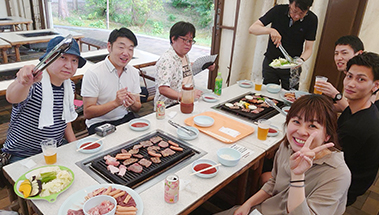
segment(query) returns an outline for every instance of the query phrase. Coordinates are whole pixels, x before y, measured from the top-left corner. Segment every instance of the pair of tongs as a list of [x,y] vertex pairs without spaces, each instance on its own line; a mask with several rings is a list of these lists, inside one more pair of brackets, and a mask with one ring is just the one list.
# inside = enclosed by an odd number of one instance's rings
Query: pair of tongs
[[42,71],[61,56],[61,54],[69,50],[72,45],[73,41],[73,38],[71,34],[70,34],[67,36],[49,52],[36,66],[33,70],[33,76],[35,77],[39,75]]
[[194,131],[189,129],[186,127],[180,125],[170,120],[168,120],[168,123],[175,127],[179,129],[181,129],[189,135],[192,136],[192,135],[196,135],[196,131],[195,133]]
[[278,107],[276,105],[271,99],[267,98],[265,98],[265,103],[266,103],[270,106],[277,110],[279,112],[286,116],[287,114],[287,113]]
[[282,52],[285,58],[288,62],[293,63],[293,59],[287,52],[284,48],[280,42],[279,47],[280,51]]

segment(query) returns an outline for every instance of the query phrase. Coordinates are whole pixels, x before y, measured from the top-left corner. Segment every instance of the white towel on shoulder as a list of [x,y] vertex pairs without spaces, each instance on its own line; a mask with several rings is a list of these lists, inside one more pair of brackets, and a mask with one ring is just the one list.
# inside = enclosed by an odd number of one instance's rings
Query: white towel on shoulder
[[[50,79],[49,73],[44,69],[42,76],[41,84],[42,86],[42,99],[41,110],[39,118],[39,124],[38,128],[41,129],[44,127],[48,127],[54,124],[53,111],[53,107],[54,99],[52,85]],[[74,94],[70,79],[68,79],[63,82],[64,92],[63,109],[62,118],[66,123],[74,121],[76,119],[77,115],[74,104]]]

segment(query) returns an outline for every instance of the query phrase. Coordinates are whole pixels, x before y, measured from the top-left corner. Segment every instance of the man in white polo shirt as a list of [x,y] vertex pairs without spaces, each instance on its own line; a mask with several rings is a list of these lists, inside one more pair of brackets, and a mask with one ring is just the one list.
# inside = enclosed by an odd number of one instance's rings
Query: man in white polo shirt
[[83,77],[81,96],[83,97],[83,110],[89,135],[95,133],[95,128],[106,123],[112,124],[116,126],[129,121],[135,117],[134,112],[139,112],[141,105],[139,94],[141,91],[138,70],[128,64],[133,57],[134,49],[137,45],[137,40],[133,32],[128,29],[123,27],[112,31],[109,37],[107,47],[109,54],[104,60],[95,64],[87,71]]

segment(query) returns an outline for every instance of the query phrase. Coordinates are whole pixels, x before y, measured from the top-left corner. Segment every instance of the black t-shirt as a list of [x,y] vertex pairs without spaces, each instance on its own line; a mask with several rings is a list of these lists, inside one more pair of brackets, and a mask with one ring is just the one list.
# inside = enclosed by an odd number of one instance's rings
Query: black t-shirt
[[379,111],[376,106],[372,104],[369,108],[361,110],[353,114],[351,112],[350,107],[348,107],[343,111],[338,120],[338,133],[339,143],[341,144],[345,160],[352,174],[352,180],[348,195],[358,196],[364,194],[374,181],[379,168]]
[[[289,5],[287,4],[285,5],[277,5],[269,10],[266,14],[259,19],[263,24],[265,26],[271,23],[271,27],[276,29],[282,37],[281,43],[288,53],[293,57],[298,56],[299,58],[303,51],[303,47],[305,40],[311,41],[315,40],[318,22],[317,16],[313,12],[309,11],[302,21],[297,21],[293,23],[291,27],[289,26],[290,22],[289,11]],[[271,60],[275,59],[279,57],[284,57],[280,50],[275,46],[270,37],[267,49],[265,54],[267,58]]]
[[375,104],[378,109],[379,109],[379,100],[375,101]]

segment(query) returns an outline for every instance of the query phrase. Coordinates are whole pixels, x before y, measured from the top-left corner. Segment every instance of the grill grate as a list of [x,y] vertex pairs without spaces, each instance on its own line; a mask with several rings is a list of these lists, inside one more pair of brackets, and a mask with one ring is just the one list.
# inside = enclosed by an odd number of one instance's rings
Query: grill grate
[[[109,152],[101,155],[93,159],[86,164],[91,170],[95,172],[106,180],[112,183],[122,184],[123,185],[134,188],[138,186],[160,174],[168,169],[185,160],[191,157],[197,153],[195,150],[188,146],[173,138],[166,135],[159,131],[157,132],[121,145],[116,149]],[[121,149],[125,149],[129,151],[135,145],[142,141],[148,140],[154,136],[159,136],[165,141],[170,140],[178,144],[184,150],[181,152],[177,152],[173,155],[165,157],[161,156],[161,163],[156,164],[152,163],[148,168],[144,167],[142,173],[135,173],[128,170],[124,176],[119,176],[117,173],[113,174],[107,170],[107,164],[105,163],[104,156],[106,155],[110,155],[114,157],[119,153],[121,153]],[[150,160],[151,155],[148,155],[146,148],[140,148],[139,153],[146,159]],[[133,164],[127,165],[129,166]]]
[[[226,111],[235,115],[240,116],[246,119],[252,120],[254,121],[258,119],[268,119],[280,113],[273,108],[271,107],[264,107],[263,111],[257,114],[249,112],[249,113],[245,112],[240,109],[232,109],[226,106],[225,107],[225,103],[230,103],[235,104],[233,103],[238,102],[242,99],[247,95],[253,96],[256,94],[251,92],[250,92],[248,93],[247,93],[227,101],[223,103],[217,105],[212,108],[217,109],[218,109]],[[269,96],[259,95],[262,97],[266,97],[272,100],[274,100],[278,101],[277,105],[280,109],[281,108],[285,106],[284,102],[268,97]],[[245,102],[255,105],[254,103],[251,103],[247,101]]]

